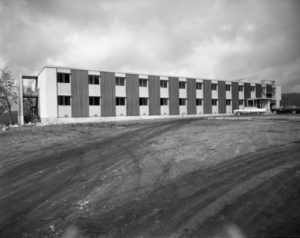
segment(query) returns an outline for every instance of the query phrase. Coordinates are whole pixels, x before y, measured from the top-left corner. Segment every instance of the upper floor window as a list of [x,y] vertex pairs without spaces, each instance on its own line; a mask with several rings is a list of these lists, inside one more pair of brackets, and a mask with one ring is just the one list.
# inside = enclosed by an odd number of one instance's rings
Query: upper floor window
[[160,80],[160,87],[163,88],[167,88],[168,86],[168,81],[166,80]]
[[216,99],[212,99],[212,105],[215,106],[217,105],[217,101],[219,100]]
[[226,100],[226,105],[229,106],[231,105],[231,100],[226,99],[228,100]]
[[71,97],[69,96],[58,96],[58,105],[65,106],[71,105]]
[[217,90],[217,84],[211,84],[212,91],[213,90]]
[[160,98],[160,104],[161,106],[166,105],[168,105],[168,99],[166,98]]
[[244,88],[242,85],[239,85],[238,88],[239,92],[243,92]]
[[200,83],[196,82],[196,88],[197,90],[201,90],[202,88],[202,83]]
[[139,79],[139,86],[142,87],[147,87],[148,83],[148,80],[146,79]]
[[100,105],[100,97],[89,97],[89,105]]
[[239,105],[242,106],[244,105],[244,100],[239,100]]
[[197,107],[198,105],[202,105],[202,99],[196,99],[196,103]]
[[125,105],[125,97],[116,97],[116,104],[117,106],[124,105]]
[[89,82],[89,84],[94,84],[99,85],[100,82],[99,77],[98,75],[90,75],[88,76]]
[[181,89],[185,89],[186,87],[186,82],[179,81],[179,88]]
[[139,104],[140,106],[144,105],[148,105],[148,98],[139,98]]
[[125,86],[125,77],[118,77],[114,78],[116,79],[116,85],[119,86]]
[[180,98],[179,101],[179,105],[183,106],[186,105],[186,99]]
[[57,82],[60,83],[70,83],[70,74],[66,73],[57,73]]
[[255,86],[251,86],[251,92],[255,92]]
[[226,85],[225,88],[226,86],[226,91],[231,91],[231,85]]

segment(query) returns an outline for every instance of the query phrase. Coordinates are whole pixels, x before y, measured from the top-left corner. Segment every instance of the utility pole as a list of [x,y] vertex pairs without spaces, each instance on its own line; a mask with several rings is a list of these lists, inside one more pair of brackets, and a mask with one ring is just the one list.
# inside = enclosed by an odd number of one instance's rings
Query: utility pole
[[18,125],[20,126],[24,125],[24,118],[23,101],[23,80],[22,75],[23,74],[19,73],[18,82]]

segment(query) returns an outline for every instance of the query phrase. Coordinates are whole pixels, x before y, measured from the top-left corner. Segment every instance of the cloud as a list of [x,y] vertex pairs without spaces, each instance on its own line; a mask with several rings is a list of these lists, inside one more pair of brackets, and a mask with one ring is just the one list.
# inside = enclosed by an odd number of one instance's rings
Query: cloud
[[245,77],[249,80],[273,79],[283,86],[283,91],[300,90],[300,46],[300,20],[299,16],[300,5],[298,1],[288,0],[284,1],[274,0],[255,1],[251,0],[236,1],[222,0],[209,1],[157,0],[105,0],[99,1],[87,0],[83,2],[79,0],[70,1],[66,0],[40,1],[30,0],[0,0],[0,63],[9,65],[13,69],[21,70],[27,73],[36,73],[45,64],[69,66],[92,69],[148,73],[153,74],[193,76],[208,78],[214,78],[230,80]]

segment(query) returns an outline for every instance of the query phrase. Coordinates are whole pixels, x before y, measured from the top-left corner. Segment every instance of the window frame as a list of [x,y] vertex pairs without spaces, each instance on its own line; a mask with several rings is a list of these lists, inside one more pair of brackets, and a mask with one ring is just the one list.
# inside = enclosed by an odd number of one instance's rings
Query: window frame
[[126,98],[124,97],[116,97],[116,106],[125,106],[126,104]]
[[88,84],[91,85],[100,85],[100,76],[98,75],[88,75]]
[[[186,82],[184,81],[179,81],[179,89],[186,89]],[[184,87],[181,86],[184,85]]]
[[[203,99],[196,98],[196,106],[202,106],[203,104]],[[199,104],[199,102],[200,102],[200,103]]]
[[[179,106],[186,106],[186,100],[187,102],[186,98],[179,98]],[[180,103],[183,102],[185,103]]]
[[[71,106],[71,96],[62,95],[58,95],[57,102],[58,106]],[[69,100],[66,100],[67,99]]]
[[[170,103],[168,103],[169,99],[167,98],[160,98],[160,106],[166,106]],[[167,103],[164,103],[165,102]]]
[[63,73],[57,72],[57,83],[71,83],[71,77],[70,73]]
[[211,86],[211,90],[213,91],[217,91],[218,89],[218,84],[214,83],[212,83]]
[[[239,99],[238,104],[239,102],[239,106],[244,106],[244,100],[243,99]],[[241,102],[242,102],[242,103],[241,104]]]
[[212,106],[218,106],[218,99],[212,99]]
[[[232,101],[231,99],[226,99],[225,104],[227,106],[231,106],[232,104],[231,100]],[[228,103],[229,101],[229,105]]]
[[118,86],[125,86],[125,79],[127,78],[123,77],[117,76],[119,77],[115,77],[115,85]]
[[139,100],[139,106],[148,106],[148,98],[144,97],[140,97]]
[[[196,82],[196,90],[202,90],[202,83],[200,82]],[[199,86],[200,84],[200,88]]]
[[100,103],[100,97],[93,96],[89,96],[89,106],[100,106],[101,101]]
[[160,88],[168,88],[168,80],[160,80]]
[[139,79],[139,87],[148,87],[148,79],[140,78]]
[[226,91],[231,91],[231,85],[227,84],[226,83],[225,90]]
[[244,90],[244,86],[243,85],[239,85],[238,87],[238,91],[241,92],[245,91]]
[[250,86],[250,90],[251,92],[255,92],[256,88],[256,86]]

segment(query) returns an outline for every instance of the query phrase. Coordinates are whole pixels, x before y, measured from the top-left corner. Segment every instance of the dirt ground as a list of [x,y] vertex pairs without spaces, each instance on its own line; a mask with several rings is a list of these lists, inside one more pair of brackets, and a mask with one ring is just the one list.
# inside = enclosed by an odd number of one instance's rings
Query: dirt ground
[[67,238],[122,237],[286,237],[300,237],[300,116],[275,116],[265,116],[230,118],[226,120],[214,119],[190,119],[94,124],[86,124],[16,128],[0,134],[0,237],[63,237]]

